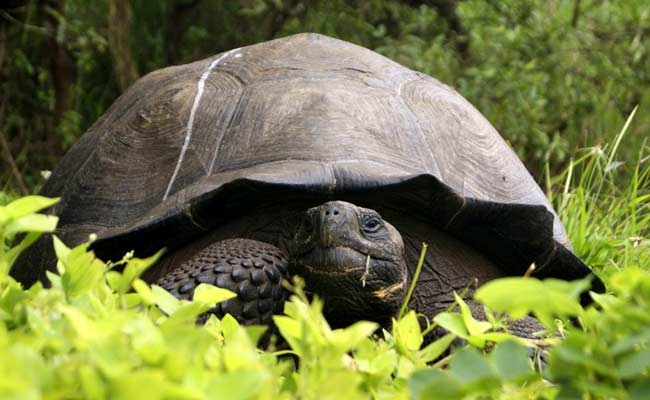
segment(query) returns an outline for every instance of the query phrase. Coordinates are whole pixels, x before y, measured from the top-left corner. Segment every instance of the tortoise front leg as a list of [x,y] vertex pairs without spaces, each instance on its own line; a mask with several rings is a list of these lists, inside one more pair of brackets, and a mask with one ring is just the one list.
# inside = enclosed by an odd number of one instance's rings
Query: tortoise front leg
[[271,324],[273,314],[282,313],[287,294],[282,285],[282,281],[288,277],[288,261],[284,253],[276,247],[266,243],[248,239],[230,239],[214,243],[195,254],[192,258],[157,280],[156,283],[180,299],[191,299],[195,288],[201,283],[207,283],[236,292],[237,297],[218,304],[199,318],[199,322],[205,322],[211,313],[222,318],[227,312],[244,325],[262,324],[266,325]]

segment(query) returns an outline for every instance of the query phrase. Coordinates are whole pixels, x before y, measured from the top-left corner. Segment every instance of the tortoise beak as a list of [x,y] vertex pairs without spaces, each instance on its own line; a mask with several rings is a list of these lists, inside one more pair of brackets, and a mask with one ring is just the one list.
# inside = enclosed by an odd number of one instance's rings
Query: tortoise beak
[[[340,245],[342,241],[344,233],[350,229],[349,224],[352,223],[356,224],[356,217],[350,213],[349,207],[344,207],[342,202],[332,201],[315,208],[311,214],[315,220],[314,227],[315,232],[314,241],[319,245],[323,247],[334,247]],[[347,229],[343,228],[347,226]]]

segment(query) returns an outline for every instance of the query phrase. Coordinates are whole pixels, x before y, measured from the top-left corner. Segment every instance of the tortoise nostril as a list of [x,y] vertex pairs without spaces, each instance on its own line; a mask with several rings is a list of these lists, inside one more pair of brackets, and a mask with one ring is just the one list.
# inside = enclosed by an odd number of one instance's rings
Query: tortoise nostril
[[328,210],[327,212],[326,210],[325,215],[329,216],[330,212]]
[[338,215],[339,214],[338,210],[334,210],[333,213],[333,215]]

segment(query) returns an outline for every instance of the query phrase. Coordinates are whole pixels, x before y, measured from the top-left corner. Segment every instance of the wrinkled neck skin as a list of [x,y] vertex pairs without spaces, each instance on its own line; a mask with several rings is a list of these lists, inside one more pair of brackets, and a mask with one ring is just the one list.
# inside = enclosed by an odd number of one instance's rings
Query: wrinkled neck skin
[[359,320],[372,320],[388,328],[392,317],[396,316],[403,301],[406,290],[407,270],[404,254],[404,244],[398,231],[375,211],[340,201],[333,201],[307,210],[296,228],[288,247],[292,273],[300,276],[306,281],[306,290],[324,299],[324,314],[334,327],[346,326]]

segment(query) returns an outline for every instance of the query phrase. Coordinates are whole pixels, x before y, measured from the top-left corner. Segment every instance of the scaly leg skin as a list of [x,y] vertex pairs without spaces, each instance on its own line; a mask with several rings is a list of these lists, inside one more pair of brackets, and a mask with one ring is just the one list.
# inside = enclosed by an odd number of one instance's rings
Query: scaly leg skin
[[[528,316],[522,319],[511,321],[508,327],[508,332],[519,337],[529,339],[539,339],[543,337],[538,334],[544,332],[545,328],[538,320],[530,316]],[[530,358],[534,361],[536,368],[540,370],[546,365],[547,361],[546,352],[544,351],[538,353],[534,348],[528,348]],[[486,320],[486,316],[482,305],[478,304],[471,300],[466,300],[474,318],[482,320]]]
[[[539,333],[545,331],[545,328],[536,318],[528,316],[520,320],[511,321],[508,327],[509,333],[519,337],[530,339],[540,339]],[[481,320],[486,320],[484,309],[482,305],[478,304],[471,300],[466,300],[474,318]]]
[[[520,320],[511,321],[508,327],[508,332],[515,336],[528,339],[540,339],[539,333],[545,331],[545,327],[534,317],[528,316]],[[469,306],[472,315],[475,319],[485,321],[486,317],[483,306],[470,299],[465,299],[466,304]],[[534,362],[537,369],[541,370],[546,364],[546,352],[537,353],[535,349],[529,347],[529,356]],[[441,327],[436,327],[425,339],[424,346],[449,333]],[[453,342],[452,347],[463,346],[467,344],[465,340],[457,339]],[[457,306],[453,312],[459,312]]]
[[288,261],[284,253],[275,246],[262,242],[246,239],[230,239],[214,243],[200,251],[192,258],[155,282],[179,299],[191,299],[195,288],[201,283],[207,283],[236,292],[237,297],[218,304],[213,308],[200,316],[198,322],[203,324],[212,313],[221,318],[228,312],[243,325],[270,325],[272,321],[272,314],[282,313],[287,294],[281,282],[288,277]]

